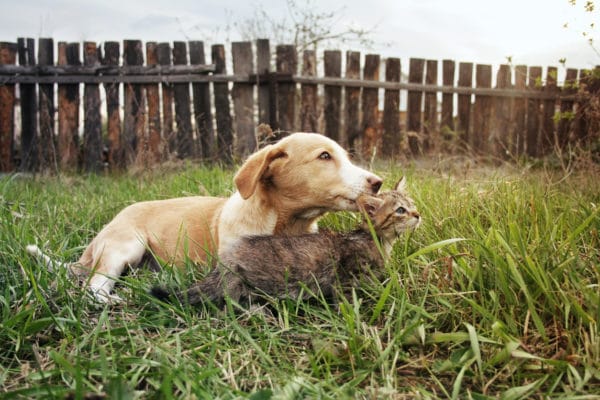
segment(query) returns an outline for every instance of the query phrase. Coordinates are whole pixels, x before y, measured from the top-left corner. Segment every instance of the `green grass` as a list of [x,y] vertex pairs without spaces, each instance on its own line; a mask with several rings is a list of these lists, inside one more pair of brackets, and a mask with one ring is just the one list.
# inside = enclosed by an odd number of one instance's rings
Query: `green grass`
[[[397,244],[385,282],[366,281],[351,301],[340,299],[337,303],[289,301],[272,302],[270,311],[240,310],[233,304],[226,310],[200,309],[163,304],[148,297],[145,292],[153,283],[188,285],[206,271],[190,264],[178,271],[167,266],[159,273],[141,270],[124,277],[116,288],[127,304],[111,307],[97,304],[64,273],[52,274],[24,253],[24,245],[36,242],[62,260],[75,260],[95,233],[123,207],[135,201],[198,194],[227,195],[231,192],[233,171],[188,166],[182,170],[116,177],[2,178],[0,186],[0,397],[43,398],[81,397],[100,392],[112,398],[405,398],[592,398],[600,394],[600,238],[600,178],[582,172],[565,177],[554,171],[476,170],[466,175],[412,168],[378,166],[390,187],[401,174],[406,174],[414,198],[424,218],[423,226]],[[326,216],[322,223],[337,229],[351,229],[357,220],[349,213]]]

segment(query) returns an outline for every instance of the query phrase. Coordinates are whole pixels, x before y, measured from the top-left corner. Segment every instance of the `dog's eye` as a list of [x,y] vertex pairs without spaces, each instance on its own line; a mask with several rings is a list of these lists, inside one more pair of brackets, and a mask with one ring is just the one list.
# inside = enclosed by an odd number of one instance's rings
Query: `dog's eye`
[[396,213],[399,214],[404,214],[408,211],[403,207],[400,207],[396,209]]
[[318,158],[322,160],[330,160],[332,158],[329,152],[325,151],[321,153]]

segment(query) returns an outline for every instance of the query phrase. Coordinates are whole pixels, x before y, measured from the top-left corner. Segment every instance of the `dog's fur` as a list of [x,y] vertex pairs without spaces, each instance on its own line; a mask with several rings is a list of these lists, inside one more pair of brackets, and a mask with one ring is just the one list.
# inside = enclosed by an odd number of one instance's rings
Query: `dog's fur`
[[[90,288],[99,301],[121,300],[116,296],[110,294],[116,277],[120,276],[127,266],[137,266],[148,251],[160,259],[180,264],[187,257],[198,263],[205,263],[208,255],[221,254],[243,236],[281,234],[293,235],[316,231],[318,218],[328,211],[357,209],[356,201],[362,193],[375,194],[381,185],[381,178],[352,164],[345,150],[335,142],[320,134],[308,133],[295,133],[274,144],[266,146],[249,157],[233,178],[238,191],[228,198],[210,197],[190,197],[134,203],[123,210],[101,230],[88,246],[77,263],[70,265],[72,271],[85,275],[92,273],[88,281]],[[44,256],[38,246],[28,246],[27,251],[43,258],[49,268],[58,267],[57,263]]]
[[[380,276],[385,259],[389,258],[393,244],[402,232],[416,228],[420,223],[420,216],[412,200],[406,193],[403,178],[392,191],[382,193],[375,197],[365,194],[358,199],[359,204],[368,214],[382,248],[377,247],[368,223],[364,223],[360,230],[344,233],[328,231],[294,236],[257,236],[243,238],[220,258],[219,264],[203,279],[187,290],[179,291],[174,295],[182,302],[197,305],[209,300],[219,307],[226,296],[237,302],[247,302],[256,295],[266,294],[279,298],[285,297],[295,299],[302,294],[305,299],[308,294],[304,289],[314,293],[320,290],[324,296],[331,297],[334,293],[337,282],[342,289],[355,287],[360,275],[368,269]],[[162,299],[169,299],[169,291],[155,286],[151,293]]]

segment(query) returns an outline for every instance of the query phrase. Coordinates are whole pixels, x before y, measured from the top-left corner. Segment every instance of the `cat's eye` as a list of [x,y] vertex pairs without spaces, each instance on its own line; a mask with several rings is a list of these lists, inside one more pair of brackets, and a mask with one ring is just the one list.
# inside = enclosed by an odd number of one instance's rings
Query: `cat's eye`
[[396,213],[399,214],[404,214],[408,211],[403,207],[401,206],[396,209]]
[[321,153],[318,158],[322,160],[330,160],[332,158],[329,152],[325,151]]

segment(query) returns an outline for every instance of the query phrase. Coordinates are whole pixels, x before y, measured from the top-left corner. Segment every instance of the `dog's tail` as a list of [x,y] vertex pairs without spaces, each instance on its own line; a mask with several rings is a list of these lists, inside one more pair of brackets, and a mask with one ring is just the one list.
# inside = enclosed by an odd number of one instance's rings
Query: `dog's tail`
[[42,251],[38,246],[34,245],[27,245],[26,250],[29,254],[35,257],[43,260],[47,269],[51,272],[56,272],[62,266],[66,264],[53,260],[42,252]]

